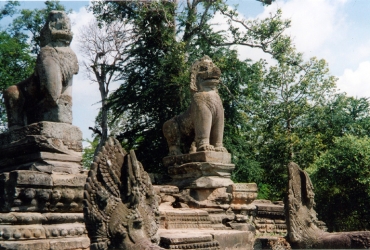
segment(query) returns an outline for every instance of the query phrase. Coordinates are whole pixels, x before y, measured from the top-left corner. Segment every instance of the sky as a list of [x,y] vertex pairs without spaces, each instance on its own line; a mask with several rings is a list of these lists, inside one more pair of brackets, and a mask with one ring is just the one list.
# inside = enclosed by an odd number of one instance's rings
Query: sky
[[[298,51],[304,54],[305,60],[314,57],[328,61],[331,74],[338,78],[337,87],[342,92],[346,92],[349,96],[362,97],[370,97],[370,4],[370,0],[278,0],[268,7],[254,0],[228,0],[229,5],[239,4],[238,11],[246,18],[263,18],[281,8],[284,18],[292,20],[291,26],[286,32],[291,36]],[[74,77],[73,90],[73,124],[81,128],[84,138],[91,139],[92,132],[88,130],[88,126],[94,126],[94,121],[100,106],[100,95],[97,84],[93,84],[88,80],[81,63],[79,74]],[[70,16],[72,24],[72,30],[75,36],[71,46],[76,53],[80,62],[84,61],[78,50],[78,31],[91,21],[94,17],[84,8],[90,3],[87,1],[60,1],[69,9],[74,9]],[[257,61],[261,58],[269,59],[267,55],[257,49],[238,47],[240,59],[250,58]],[[43,1],[26,1],[22,2],[22,8],[43,8]],[[221,23],[225,21],[218,15],[215,21]],[[120,83],[113,83],[111,91],[118,87]],[[6,2],[0,1],[0,7]],[[7,22],[2,20],[1,26]]]

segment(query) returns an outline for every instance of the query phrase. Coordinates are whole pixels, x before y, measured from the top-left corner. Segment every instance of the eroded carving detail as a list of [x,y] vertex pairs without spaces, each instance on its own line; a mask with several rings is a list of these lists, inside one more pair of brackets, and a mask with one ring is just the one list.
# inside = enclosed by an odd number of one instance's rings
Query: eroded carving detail
[[330,233],[326,232],[319,228],[323,222],[318,221],[314,207],[315,203],[314,198],[313,186],[307,173],[299,168],[297,164],[293,163],[289,163],[288,167],[289,173],[289,186],[287,197],[285,203],[285,209],[288,232],[288,239],[293,248],[301,248],[306,249],[310,248],[315,249],[366,249],[370,247],[370,231]]
[[158,198],[155,193],[148,175],[143,169],[141,163],[137,161],[135,154],[133,150],[128,154],[122,149],[118,141],[110,137],[95,158],[94,162],[91,167],[85,188],[84,213],[86,226],[91,242],[91,249],[106,249],[110,248],[125,249],[163,249],[154,244],[160,242],[157,233],[159,223]]
[[175,117],[164,123],[163,128],[163,132],[169,147],[169,155],[177,155],[182,154],[181,149],[181,140],[185,137],[193,143],[189,152],[202,151],[213,151],[228,152],[223,146],[224,112],[222,102],[218,94],[217,88],[220,79],[221,73],[220,69],[216,66],[208,56],[204,56],[193,64],[191,71],[191,79],[190,86],[192,94],[191,106],[183,113]]
[[73,75],[78,73],[78,64],[76,55],[69,47],[73,35],[71,31],[70,20],[64,12],[60,11],[51,11],[46,24],[40,32],[41,38],[40,44],[41,48],[38,55],[34,73],[27,79],[15,85],[11,86],[4,91],[4,98],[7,111],[9,128],[12,129],[36,122],[43,121],[49,121],[67,123],[72,124],[72,81]]

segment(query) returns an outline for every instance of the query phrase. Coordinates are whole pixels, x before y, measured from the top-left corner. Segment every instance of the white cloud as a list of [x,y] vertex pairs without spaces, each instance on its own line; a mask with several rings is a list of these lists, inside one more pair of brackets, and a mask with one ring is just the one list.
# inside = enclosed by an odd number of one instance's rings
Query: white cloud
[[356,49],[353,49],[353,53],[351,53],[351,61],[356,62],[360,61],[365,60],[370,57],[370,40],[366,40],[361,43],[363,44],[357,45],[359,46],[354,48]]
[[[255,17],[262,19],[276,13],[277,9],[282,9],[283,17],[291,20],[291,27],[287,29],[286,34],[292,37],[298,51],[303,52],[306,58],[316,56],[320,58],[325,58],[330,64],[335,66],[338,61],[339,53],[333,50],[334,47],[339,47],[340,41],[346,38],[346,31],[349,27],[346,23],[346,17],[343,6],[348,0],[338,0],[334,1],[330,0],[278,0],[271,5],[265,7],[263,12]],[[271,63],[272,61],[270,56],[259,49],[251,48],[244,46],[238,46],[239,55],[241,59],[249,58],[255,61],[261,59],[265,59]],[[215,23],[218,23],[215,30],[227,29],[226,20],[220,13],[214,17]],[[240,12],[239,14],[240,18],[245,18]]]
[[68,15],[70,16],[72,27],[72,31],[74,34],[74,39],[72,40],[71,47],[72,49],[77,55],[80,67],[79,72],[73,79],[73,125],[78,126],[82,130],[83,134],[83,138],[87,138],[91,139],[92,131],[88,129],[89,126],[93,127],[95,122],[95,118],[99,111],[100,104],[93,105],[100,101],[100,94],[98,88],[98,86],[94,84],[86,77],[86,73],[82,63],[83,61],[83,57],[79,51],[78,39],[78,35],[79,31],[82,27],[86,25],[94,19],[93,13],[87,11],[86,7],[81,7],[78,12],[74,12]]
[[288,29],[287,34],[293,38],[297,48],[300,51],[311,54],[320,50],[322,46],[329,41],[334,41],[340,39],[343,32],[346,28],[345,17],[341,8],[347,0],[336,1],[324,0],[294,0],[286,1],[278,0],[272,5],[265,8],[264,12],[257,17],[266,17],[270,13],[274,13],[278,8],[282,9],[284,18],[291,19],[291,28]]
[[348,69],[345,70],[342,76],[340,76],[337,85],[340,90],[346,92],[348,95],[358,97],[370,97],[370,61],[365,61],[361,62],[356,70]]
[[[95,18],[92,13],[87,11],[86,7],[81,7],[78,12],[74,12],[69,15],[72,26],[72,31],[74,34],[74,39],[72,40],[71,47],[76,54],[78,58],[80,68],[79,69],[79,73],[73,78],[73,125],[77,126],[82,130],[83,138],[92,139],[92,131],[87,128],[95,126],[95,119],[99,112],[101,105],[100,103],[101,99],[99,88],[97,83],[92,82],[88,79],[85,68],[83,64],[84,58],[79,49],[78,37],[79,31],[94,20]],[[119,87],[119,82],[111,82],[109,88],[111,92]]]

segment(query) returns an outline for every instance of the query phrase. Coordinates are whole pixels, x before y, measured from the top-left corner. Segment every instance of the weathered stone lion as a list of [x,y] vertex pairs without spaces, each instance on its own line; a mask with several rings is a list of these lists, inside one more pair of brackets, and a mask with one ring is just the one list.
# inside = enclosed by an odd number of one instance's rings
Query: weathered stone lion
[[77,74],[79,69],[76,55],[69,46],[73,36],[69,19],[65,13],[61,11],[50,11],[47,22],[40,32],[41,38],[40,44],[41,48],[37,58],[35,70],[33,74],[25,80],[15,85],[11,86],[4,91],[4,96],[8,119],[8,125],[10,129],[27,125],[36,122],[43,121],[47,121],[67,123],[72,124],[72,82],[73,74]]
[[181,140],[185,137],[190,138],[193,143],[190,152],[199,151],[211,151],[228,152],[223,146],[224,114],[223,105],[218,93],[217,88],[220,80],[221,72],[219,68],[213,63],[210,57],[204,56],[193,64],[191,70],[191,79],[190,86],[192,93],[191,105],[185,112],[165,122],[163,126],[163,133],[167,140],[169,148],[169,155],[177,155],[182,154],[181,149]]

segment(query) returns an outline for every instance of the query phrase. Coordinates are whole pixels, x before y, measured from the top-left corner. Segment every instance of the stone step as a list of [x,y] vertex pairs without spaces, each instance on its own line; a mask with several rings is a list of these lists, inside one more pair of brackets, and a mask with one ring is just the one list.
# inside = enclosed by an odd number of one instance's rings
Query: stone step
[[249,250],[253,249],[254,239],[253,241],[254,236],[252,232],[245,231],[229,230],[193,230],[177,229],[179,230],[171,229],[173,230],[159,229],[160,245],[166,249],[180,249],[219,250],[231,250],[235,249],[242,250]]
[[187,163],[196,162],[210,162],[215,163],[230,164],[231,162],[231,154],[226,152],[204,151],[203,152],[199,152],[187,154],[178,155],[172,156],[168,156],[163,158],[163,163],[165,167],[167,167],[175,165],[179,165]]
[[90,246],[90,240],[86,235],[81,237],[73,238],[51,239],[34,240],[20,241],[0,241],[0,249],[9,250],[52,250],[50,249],[57,250],[67,249],[82,250],[88,250]]

